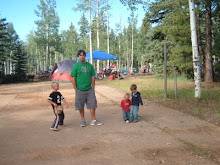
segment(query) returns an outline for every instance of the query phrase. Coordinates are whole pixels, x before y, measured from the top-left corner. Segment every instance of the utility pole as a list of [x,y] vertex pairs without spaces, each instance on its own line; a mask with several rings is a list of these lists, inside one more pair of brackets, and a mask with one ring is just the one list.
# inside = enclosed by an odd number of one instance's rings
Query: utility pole
[[201,79],[200,62],[200,58],[198,50],[197,36],[196,29],[196,20],[195,13],[194,0],[188,0],[189,2],[190,17],[191,35],[192,44],[193,62],[194,75],[195,87],[195,98],[201,98]]

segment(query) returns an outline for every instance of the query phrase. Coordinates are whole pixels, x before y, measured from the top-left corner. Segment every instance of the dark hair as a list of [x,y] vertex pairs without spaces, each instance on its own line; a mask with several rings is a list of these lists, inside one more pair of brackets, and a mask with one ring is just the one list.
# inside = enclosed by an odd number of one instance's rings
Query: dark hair
[[130,88],[131,89],[137,89],[137,85],[136,84],[132,84]]
[[78,57],[82,52],[84,56],[85,54],[86,56],[86,52],[83,50],[79,50],[77,54]]

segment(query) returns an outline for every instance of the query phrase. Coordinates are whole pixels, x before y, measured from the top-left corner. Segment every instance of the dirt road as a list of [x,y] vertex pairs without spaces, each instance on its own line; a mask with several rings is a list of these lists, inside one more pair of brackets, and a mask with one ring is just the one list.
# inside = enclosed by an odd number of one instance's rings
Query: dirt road
[[[161,164],[168,165],[215,165],[220,164],[220,128],[214,125],[193,117],[174,110],[161,107],[152,102],[146,101],[144,108],[139,110],[140,120],[138,123],[131,123],[127,124],[123,122],[121,109],[118,105],[124,94],[112,88],[98,84],[96,88],[96,93],[99,106],[97,110],[97,118],[105,123],[103,126],[92,126],[88,125],[84,128],[80,128],[80,121],[79,114],[74,109],[74,92],[70,83],[60,83],[60,90],[70,104],[70,108],[65,110],[65,127],[60,127],[58,132],[49,129],[54,118],[51,107],[47,102],[47,98],[51,91],[50,82],[42,82],[40,83],[0,85],[0,95],[1,99],[0,110],[0,165],[49,165],[53,164],[74,165],[89,165],[93,164],[102,165],[140,165],[144,164],[151,165]],[[86,111],[86,122],[90,123],[90,116],[89,111]]]

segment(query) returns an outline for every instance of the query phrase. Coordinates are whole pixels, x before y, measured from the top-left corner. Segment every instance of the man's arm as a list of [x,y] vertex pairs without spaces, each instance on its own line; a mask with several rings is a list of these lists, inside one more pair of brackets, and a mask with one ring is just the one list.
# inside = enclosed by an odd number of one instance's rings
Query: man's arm
[[91,77],[92,83],[92,87],[95,88],[95,77],[93,76]]
[[76,83],[76,77],[72,77],[72,84],[75,91],[77,90]]

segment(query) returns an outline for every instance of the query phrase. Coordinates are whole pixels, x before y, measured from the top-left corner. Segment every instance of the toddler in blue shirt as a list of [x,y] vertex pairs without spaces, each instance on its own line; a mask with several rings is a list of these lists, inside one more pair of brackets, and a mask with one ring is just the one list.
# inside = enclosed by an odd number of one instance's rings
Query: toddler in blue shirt
[[140,104],[143,108],[143,103],[140,92],[137,91],[137,86],[136,84],[132,84],[130,88],[132,93],[131,94],[131,103],[130,118],[130,122],[138,122],[138,116],[139,106]]

